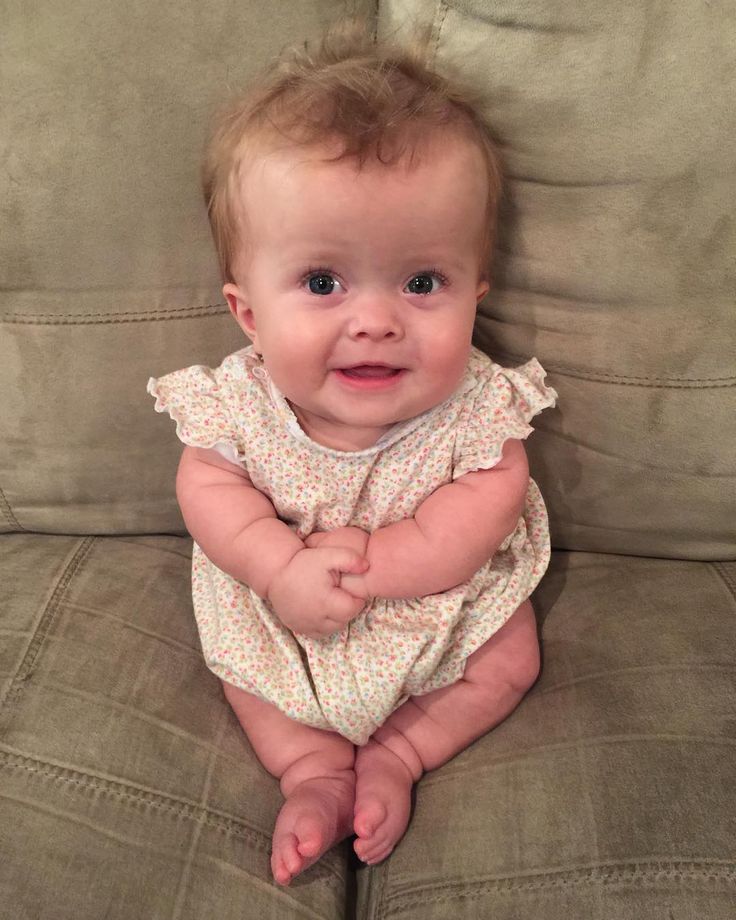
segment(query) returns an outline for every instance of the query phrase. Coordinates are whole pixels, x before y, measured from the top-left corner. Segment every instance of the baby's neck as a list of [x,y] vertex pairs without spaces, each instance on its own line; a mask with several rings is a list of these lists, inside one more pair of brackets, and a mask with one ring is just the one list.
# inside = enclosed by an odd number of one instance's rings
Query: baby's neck
[[348,452],[363,450],[375,445],[380,439],[393,426],[369,427],[357,427],[342,425],[323,418],[317,417],[305,412],[297,406],[288,402],[303,431],[315,442],[330,449]]

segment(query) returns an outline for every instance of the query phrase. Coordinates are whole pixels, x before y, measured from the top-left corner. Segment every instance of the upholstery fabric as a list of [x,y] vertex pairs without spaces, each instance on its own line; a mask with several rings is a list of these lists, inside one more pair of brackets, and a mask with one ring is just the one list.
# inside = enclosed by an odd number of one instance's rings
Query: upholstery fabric
[[585,920],[657,920],[674,917],[728,920],[736,902],[733,742],[735,737],[733,656],[736,566],[576,553],[557,553],[535,598],[544,658],[541,679],[511,718],[444,767],[424,778],[417,787],[416,807],[408,833],[389,861],[359,877],[364,918],[414,920],[491,917],[495,920],[542,918]]
[[374,17],[374,0],[291,0],[264,7],[256,2],[234,5],[223,0],[116,4],[77,0],[61,6],[53,0],[37,0],[31,5],[13,0],[4,6],[0,34],[0,135],[4,161],[0,216],[0,386],[4,395],[0,409],[0,530],[63,533],[185,532],[171,488],[179,450],[164,419],[153,416],[145,389],[147,377],[200,361],[214,364],[245,341],[225,305],[199,186],[199,162],[211,115],[287,44],[319,34],[346,9]]
[[[736,8],[725,0],[605,3],[601,0],[290,0],[273,4],[188,1],[120,4],[7,0],[0,30],[0,393],[0,687],[0,920],[284,920],[538,920],[731,920],[736,902],[735,644],[736,574],[734,263]],[[202,658],[191,608],[190,554],[172,487],[179,448],[168,420],[153,413],[145,381],[196,362],[215,365],[243,341],[224,304],[196,176],[209,113],[287,43],[315,35],[345,9],[359,9],[400,42],[427,27],[429,61],[475,88],[500,141],[508,175],[490,295],[481,306],[475,343],[506,364],[538,356],[560,396],[559,408],[543,415],[530,445],[532,471],[548,502],[556,553],[534,599],[543,647],[543,675],[519,708],[502,725],[418,784],[409,831],[386,863],[369,869],[356,861],[347,840],[283,890],[269,876],[270,835],[281,800],[278,783],[260,766]]]
[[0,913],[1,920],[81,920],[188,917],[192,920],[296,917],[343,918],[346,893],[346,861],[339,851],[327,856],[304,883],[285,892],[271,883],[269,861],[271,830],[281,799],[278,783],[258,764],[214,677],[204,665],[192,614],[189,584],[191,541],[180,537],[82,537],[15,534],[3,538],[0,583],[21,585],[4,614],[4,632],[8,637],[0,663],[2,686],[0,721]]
[[[553,544],[561,548],[694,558],[733,558],[736,497],[733,452],[735,418],[733,159],[736,13],[730,3],[626,4],[545,2],[386,0],[379,7],[380,33],[404,39],[418,24],[431,28],[431,62],[475,88],[501,143],[509,177],[491,295],[482,306],[476,342],[506,364],[537,355],[561,397],[531,444],[532,466],[550,507]],[[242,85],[287,41],[314,34],[344,7],[338,3],[281,3],[264,17],[257,5],[161,5],[140,19],[136,6],[89,9],[83,0],[62,11],[47,1],[37,5],[32,29],[24,6],[12,5],[4,30],[4,76],[10,102],[1,109],[11,177],[3,209],[2,268],[0,378],[8,398],[0,458],[3,528],[78,533],[183,532],[171,486],[178,449],[164,420],[152,416],[140,381],[197,361],[214,364],[241,341],[223,303],[197,183],[197,165],[209,114],[229,89]]]
[[[734,645],[736,641],[736,563],[700,563],[559,552],[535,599],[544,651],[543,677],[511,718],[445,766],[420,780],[411,828],[388,862],[372,869],[357,867],[360,918],[577,918],[588,920],[659,920],[668,913],[706,920],[730,919],[736,890],[733,843]],[[356,866],[345,843],[284,891],[269,880],[269,834],[281,800],[278,783],[259,766],[221,693],[218,681],[201,662],[188,589],[190,542],[180,537],[81,537],[14,534],[3,537],[0,582],[19,586],[4,613],[4,642],[0,666],[0,919],[107,920],[272,917],[339,918],[351,916]]]
[[645,2],[470,0],[386,0],[380,4],[379,34],[407,39],[417,26],[431,29],[430,53],[438,69],[456,76],[478,93],[503,150],[507,184],[492,290],[481,307],[476,341],[492,355],[517,362],[534,353],[560,395],[557,413],[540,420],[541,434],[530,445],[537,477],[550,509],[554,545],[563,548],[698,558],[733,558],[735,550],[736,336],[736,225],[734,221],[736,108],[727,101],[736,97],[736,9],[731,3]]

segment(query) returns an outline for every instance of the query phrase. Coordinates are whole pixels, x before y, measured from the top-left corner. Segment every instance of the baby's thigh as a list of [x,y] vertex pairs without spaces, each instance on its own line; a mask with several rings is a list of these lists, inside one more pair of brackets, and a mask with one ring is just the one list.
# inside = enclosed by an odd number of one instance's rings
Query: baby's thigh
[[497,632],[467,658],[463,680],[484,687],[496,686],[501,682],[523,693],[533,684],[539,675],[540,655],[536,621],[531,601],[527,599]]
[[317,772],[352,768],[354,761],[354,747],[350,741],[335,732],[326,731],[295,721],[284,714],[276,706],[222,680],[225,696],[247,736],[260,762],[274,777],[281,778],[286,771],[299,760],[308,759]]

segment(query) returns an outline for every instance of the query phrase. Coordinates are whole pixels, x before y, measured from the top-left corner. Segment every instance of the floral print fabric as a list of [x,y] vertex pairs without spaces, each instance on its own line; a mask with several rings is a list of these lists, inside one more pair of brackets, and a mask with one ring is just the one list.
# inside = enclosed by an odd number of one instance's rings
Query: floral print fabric
[[[176,423],[178,436],[187,445],[217,449],[226,459],[245,466],[255,487],[270,498],[279,516],[303,539],[313,532],[351,525],[370,531],[412,516],[433,490],[473,470],[491,468],[500,460],[505,439],[526,437],[533,431],[528,421],[542,409],[554,405],[557,394],[544,384],[545,373],[535,358],[516,369],[505,369],[474,348],[461,385],[449,400],[422,415],[395,426],[372,447],[356,452],[339,451],[317,444],[304,433],[284,396],[277,390],[251,346],[226,357],[217,369],[196,365],[149,381],[148,391],[156,397],[156,411],[167,411]],[[357,618],[333,636],[314,640],[294,633],[282,625],[266,601],[212,564],[195,542],[192,573],[193,603],[207,665],[221,678],[272,703],[291,718],[322,729],[335,731],[361,745],[406,698],[446,686],[462,678],[466,658],[496,632],[533,591],[548,565],[550,550],[546,510],[536,484],[530,479],[525,509],[514,532],[469,582],[441,594],[406,600],[372,599]]]

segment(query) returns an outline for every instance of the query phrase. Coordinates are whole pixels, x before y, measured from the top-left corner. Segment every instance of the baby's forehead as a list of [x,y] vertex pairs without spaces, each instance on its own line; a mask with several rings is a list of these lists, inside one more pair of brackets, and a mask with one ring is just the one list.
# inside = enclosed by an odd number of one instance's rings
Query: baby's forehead
[[376,158],[362,163],[321,149],[282,149],[253,160],[242,176],[239,205],[240,246],[294,261],[344,259],[348,253],[355,264],[391,264],[400,256],[408,260],[411,252],[418,261],[432,261],[426,253],[436,253],[435,261],[449,261],[448,252],[458,247],[475,252],[485,231],[488,186],[481,155],[468,146],[443,146],[433,151],[427,148],[420,159],[405,157],[388,164]]
[[280,176],[292,183],[312,178],[314,174],[358,176],[363,173],[387,182],[452,161],[464,172],[485,176],[487,168],[480,145],[470,136],[457,130],[435,129],[422,132],[412,132],[401,138],[394,138],[388,146],[352,152],[343,140],[337,138],[317,144],[304,145],[267,138],[260,138],[243,146],[237,169],[237,181],[232,189],[243,204],[247,187],[256,185],[266,177]]

